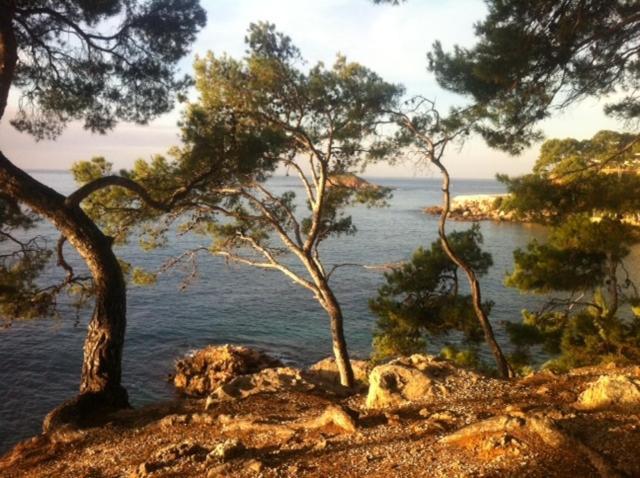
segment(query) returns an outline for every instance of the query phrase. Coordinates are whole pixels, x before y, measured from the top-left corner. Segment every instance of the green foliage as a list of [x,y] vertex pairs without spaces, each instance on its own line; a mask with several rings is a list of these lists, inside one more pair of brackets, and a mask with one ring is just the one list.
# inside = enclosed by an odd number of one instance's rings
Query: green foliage
[[516,287],[524,291],[531,291],[539,293],[545,293],[557,290],[568,291],[589,289],[603,281],[605,274],[605,255],[600,252],[589,252],[580,248],[566,247],[547,244],[540,244],[533,240],[527,247],[526,252],[518,248],[514,253],[515,269],[506,279],[505,284],[510,287]]
[[65,291],[71,297],[71,304],[77,308],[82,307],[90,294],[90,286],[85,283],[87,278],[75,276],[53,281],[49,284],[43,284],[41,277],[43,270],[49,265],[53,251],[45,237],[31,235],[31,231],[38,223],[38,218],[35,214],[22,210],[12,198],[0,194],[0,321],[9,326],[14,319],[29,319],[52,316],[58,313],[58,296]]
[[561,292],[562,296],[551,299],[537,314],[524,310],[522,324],[509,324],[508,330],[517,349],[517,359],[521,364],[529,363],[531,347],[538,345],[554,357],[546,366],[564,370],[572,367],[616,361],[625,362],[640,360],[640,341],[638,315],[633,311],[638,302],[638,292],[626,270],[625,261],[632,247],[640,242],[640,230],[634,220],[640,210],[637,193],[640,189],[640,177],[637,173],[637,151],[636,136],[604,131],[597,134],[590,140],[550,140],[544,144],[532,174],[514,179],[503,177],[511,196],[503,202],[503,208],[550,225],[547,241],[543,245],[534,240],[523,250],[514,251],[515,269],[506,279],[506,284],[526,292],[543,293]]
[[[427,337],[441,337],[454,332],[460,334],[466,343],[475,344],[482,340],[482,331],[475,316],[470,296],[459,294],[458,268],[446,255],[439,241],[434,241],[429,250],[419,248],[408,263],[385,274],[385,283],[378,291],[378,296],[370,301],[370,308],[378,317],[373,343],[373,356],[376,361],[396,356],[426,351]],[[484,275],[492,264],[491,256],[481,250],[482,237],[478,225],[474,224],[471,229],[460,232],[452,232],[448,236],[452,248],[480,275]],[[472,361],[471,349],[455,354],[460,359]],[[491,303],[487,301],[484,305],[486,311],[491,309]]]
[[48,248],[45,239],[39,236],[23,239],[25,232],[34,227],[38,219],[33,215],[22,211],[14,200],[4,195],[0,195],[0,321],[8,323],[15,318],[29,318],[45,315],[50,311],[53,298],[39,289],[37,282],[37,278],[47,264],[52,251]]
[[[328,238],[357,232],[346,208],[353,205],[382,206],[390,196],[390,189],[362,183],[353,173],[371,161],[379,160],[387,154],[378,129],[388,121],[387,112],[395,107],[403,91],[401,87],[386,82],[370,70],[339,55],[331,68],[321,63],[308,68],[290,38],[276,31],[272,24],[251,24],[246,40],[248,51],[243,59],[209,53],[195,61],[196,101],[188,104],[182,119],[182,146],[150,161],[138,161],[132,170],[118,173],[144,188],[151,200],[142,199],[137,191],[116,186],[102,189],[85,200],[82,207],[117,241],[126,241],[133,230],[141,232],[141,245],[148,249],[164,245],[168,231],[175,225],[178,233],[197,233],[211,238],[210,252],[236,262],[282,271],[307,288],[316,286],[312,274],[303,278],[279,260],[283,254],[293,251],[307,269],[317,267],[317,273],[327,281],[329,275],[322,266],[318,246]],[[292,173],[299,178],[307,197],[305,209],[292,190],[276,194],[269,190],[267,181],[277,168]],[[83,185],[112,174],[111,165],[99,158],[73,166],[75,177]]]
[[442,348],[440,352],[440,356],[445,359],[450,361],[460,367],[475,369],[480,371],[489,375],[495,375],[495,370],[479,356],[478,348],[475,344],[471,344],[471,346],[464,348],[459,348],[458,346],[448,345]]
[[56,137],[70,120],[82,119],[86,128],[100,133],[112,129],[118,120],[142,123],[172,109],[176,97],[182,95],[190,83],[189,77],[178,78],[177,62],[186,55],[196,35],[206,22],[206,15],[197,0],[120,0],[51,2],[43,0],[35,0],[27,2],[18,2],[13,23],[20,57],[13,82],[21,93],[20,111],[12,123],[19,131],[26,131],[38,138]]
[[[328,237],[356,233],[350,216],[343,212],[347,206],[357,204],[382,205],[391,192],[385,188],[355,186],[344,182],[332,182],[331,178],[350,173],[370,160],[378,159],[381,151],[369,149],[377,141],[377,131],[386,111],[392,108],[403,91],[400,87],[385,82],[366,68],[339,55],[330,69],[320,62],[306,72],[300,69],[303,61],[299,51],[292,43],[290,38],[276,31],[272,24],[252,24],[246,39],[249,54],[242,60],[208,54],[196,62],[196,85],[200,93],[200,101],[191,107],[191,111],[225,112],[244,128],[260,128],[282,141],[267,154],[278,164],[299,175],[307,194],[308,215],[301,217],[297,214],[293,191],[277,197],[260,184],[268,176],[255,174],[241,182],[242,190],[225,196],[226,217],[232,221],[207,229],[216,236],[213,250],[231,252],[250,246],[263,254],[266,247],[274,256],[283,252],[282,247],[272,246],[266,239],[285,234],[284,247],[290,249],[292,243],[300,246],[305,242],[315,248]],[[312,177],[305,177],[301,171],[310,167]]]
[[621,318],[609,316],[596,306],[583,308],[573,313],[562,311],[546,312],[535,314],[525,311],[523,315],[523,323],[508,323],[507,330],[516,348],[515,364],[531,364],[531,347],[540,345],[545,353],[553,357],[543,367],[557,371],[567,371],[576,367],[611,363],[624,364],[640,362],[640,320],[637,316]]
[[614,92],[627,93],[621,100],[605,108],[607,113],[626,120],[637,120],[640,108],[636,91],[639,85],[640,58],[637,46],[640,39],[640,26],[636,2],[624,0],[588,0],[584,1],[556,0],[523,1],[518,0],[488,0],[488,16],[475,26],[478,43],[469,49],[456,46],[452,52],[445,52],[437,41],[429,55],[430,69],[435,72],[438,83],[448,90],[469,96],[483,119],[475,127],[490,145],[516,153],[540,138],[540,132],[535,129],[535,124],[550,115],[555,108],[562,108],[588,96],[600,97]]
[[157,274],[151,273],[140,268],[134,268],[131,273],[131,278],[133,282],[137,285],[143,286],[154,285],[157,281]]

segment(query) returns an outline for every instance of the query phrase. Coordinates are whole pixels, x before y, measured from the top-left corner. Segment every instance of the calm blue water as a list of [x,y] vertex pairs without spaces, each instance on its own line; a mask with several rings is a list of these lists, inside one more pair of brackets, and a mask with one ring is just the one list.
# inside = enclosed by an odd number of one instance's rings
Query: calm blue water
[[[190,350],[212,344],[231,342],[262,348],[290,362],[306,365],[331,354],[327,317],[309,293],[276,272],[228,265],[221,259],[200,257],[198,279],[183,292],[178,289],[184,274],[177,271],[163,275],[154,287],[130,287],[128,297],[128,325],[124,359],[124,381],[134,405],[171,397],[173,392],[165,379],[176,359]],[[43,415],[76,392],[81,366],[83,341],[90,309],[77,318],[70,312],[59,318],[17,323],[0,333],[0,452],[20,439],[39,432]],[[324,245],[322,252],[325,263],[349,262],[375,264],[405,260],[418,245],[427,245],[436,238],[436,220],[422,213],[420,208],[440,202],[439,180],[372,178],[374,182],[395,188],[390,207],[383,209],[354,208],[352,213],[359,232],[354,236],[331,241]],[[504,274],[511,268],[513,248],[524,245],[532,236],[542,236],[545,232],[538,227],[484,222],[482,226],[486,248],[493,256],[495,264],[482,283],[485,298],[496,302],[492,314],[498,337],[505,343],[500,322],[519,320],[521,308],[534,305],[539,299],[524,296],[502,285]],[[352,356],[368,356],[374,319],[366,303],[381,282],[381,272],[358,268],[341,268],[333,276],[333,287],[344,309],[346,333]],[[171,256],[207,241],[198,237],[178,237],[170,248],[147,253],[141,252],[135,244],[117,249],[118,254],[135,265],[152,269]],[[493,180],[454,180],[453,194],[500,193],[503,187]],[[65,194],[74,189],[71,177],[66,173],[38,172],[35,177]],[[303,194],[295,178],[280,177],[270,180],[274,192],[293,190]],[[54,240],[57,236],[49,226],[43,226],[40,231]],[[466,228],[469,224],[451,223],[451,228]],[[60,273],[52,266],[51,277]]]

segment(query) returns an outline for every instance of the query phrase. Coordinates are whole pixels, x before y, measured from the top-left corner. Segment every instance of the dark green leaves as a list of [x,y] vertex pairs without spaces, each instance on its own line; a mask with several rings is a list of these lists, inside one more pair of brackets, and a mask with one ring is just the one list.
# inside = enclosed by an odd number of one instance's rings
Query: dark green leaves
[[590,0],[578,2],[569,0],[522,1],[518,0],[492,0],[488,2],[489,15],[475,27],[478,43],[471,49],[456,48],[451,52],[445,52],[437,42],[429,54],[430,67],[441,87],[470,97],[476,106],[483,110],[484,121],[476,127],[491,146],[517,153],[541,137],[534,125],[551,114],[555,107],[561,108],[588,96],[600,97],[616,91],[626,94],[621,101],[607,108],[606,112],[627,120],[637,120],[639,108],[637,93],[640,77],[640,57],[637,50],[640,40],[640,17],[636,3],[623,0]]
[[523,250],[515,250],[515,269],[506,280],[506,284],[526,292],[556,293],[560,296],[551,298],[538,313],[523,312],[523,324],[510,324],[508,330],[518,350],[520,362],[528,360],[530,346],[538,344],[555,357],[547,366],[563,370],[573,367],[614,361],[624,362],[640,360],[639,322],[633,308],[638,299],[638,292],[626,268],[625,262],[632,247],[640,242],[637,215],[640,210],[640,177],[637,173],[638,153],[637,135],[602,131],[589,140],[562,139],[544,142],[532,174],[517,178],[502,177],[511,194],[501,205],[524,218],[550,225],[549,236],[544,244],[533,241]]
[[14,85],[19,88],[22,96],[21,107],[12,124],[21,131],[26,131],[38,138],[56,137],[69,120],[81,119],[88,130],[104,132],[112,128],[120,120],[142,123],[173,108],[175,98],[191,83],[187,77],[179,78],[176,70],[177,62],[186,55],[197,33],[207,20],[198,0],[105,0],[98,2],[46,2],[42,1],[22,2],[16,10],[14,25],[20,57],[15,73]]
[[[377,297],[370,301],[370,308],[378,317],[374,334],[374,358],[381,359],[424,351],[426,344],[426,336],[435,337],[455,333],[461,334],[465,341],[476,343],[482,339],[482,333],[474,313],[470,296],[459,294],[458,268],[443,251],[440,241],[432,243],[430,250],[419,248],[414,254],[411,261],[392,271],[385,274],[385,284],[379,289]],[[485,274],[492,263],[491,255],[481,251],[482,236],[476,223],[472,228],[466,231],[450,233],[448,237],[451,246],[462,259],[473,268],[478,275]],[[487,310],[492,306],[488,301],[484,306]]]

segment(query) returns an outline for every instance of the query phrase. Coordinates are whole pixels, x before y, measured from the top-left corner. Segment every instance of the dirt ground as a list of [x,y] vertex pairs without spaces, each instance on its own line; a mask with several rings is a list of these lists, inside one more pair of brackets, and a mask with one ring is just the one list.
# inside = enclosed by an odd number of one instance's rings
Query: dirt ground
[[[342,397],[326,391],[264,393],[206,405],[205,400],[190,399],[119,412],[106,418],[101,426],[80,430],[62,430],[22,442],[0,460],[0,477],[82,477],[86,478],[145,477],[385,477],[555,477],[640,476],[640,415],[611,408],[595,412],[580,411],[573,404],[586,385],[604,373],[602,369],[585,369],[568,375],[537,374],[513,383],[493,381],[491,388],[478,388],[478,394],[451,395],[435,403],[417,403],[394,410],[366,410],[364,394]],[[338,411],[339,419],[320,420],[326,410]],[[618,369],[604,372],[639,375],[638,370]]]

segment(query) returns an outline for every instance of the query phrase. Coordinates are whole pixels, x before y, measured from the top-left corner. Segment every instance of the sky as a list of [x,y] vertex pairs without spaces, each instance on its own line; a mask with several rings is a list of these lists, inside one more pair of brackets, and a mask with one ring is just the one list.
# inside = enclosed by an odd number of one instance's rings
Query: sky
[[[440,40],[446,50],[455,45],[472,46],[474,42],[473,24],[486,16],[484,0],[409,0],[401,6],[375,5],[369,0],[200,0],[208,15],[208,25],[201,31],[189,57],[182,61],[180,67],[185,72],[190,72],[194,57],[210,51],[241,57],[245,51],[244,36],[250,22],[267,21],[275,24],[280,31],[290,36],[310,65],[320,61],[331,64],[338,52],[374,70],[385,80],[405,85],[408,95],[419,94],[435,100],[441,111],[462,99],[440,88],[427,70],[426,54],[435,40]],[[118,169],[131,166],[135,160],[161,153],[179,142],[177,122],[180,116],[180,106],[146,125],[121,123],[105,136],[86,132],[79,123],[72,124],[54,141],[35,142],[29,135],[16,132],[7,122],[15,113],[19,91],[11,91],[9,107],[0,124],[0,149],[19,166],[26,169],[68,169],[74,162],[102,155]],[[528,173],[536,158],[539,143],[516,158],[490,149],[479,139],[471,139],[462,146],[450,149],[445,161],[453,178],[493,178],[497,172],[515,175]],[[547,137],[572,137],[587,139],[602,129],[619,129],[620,125],[602,114],[603,101],[587,100],[544,122],[541,126]],[[375,177],[437,177],[437,171],[418,169],[412,164],[389,165],[377,164],[368,169],[364,175]]]

